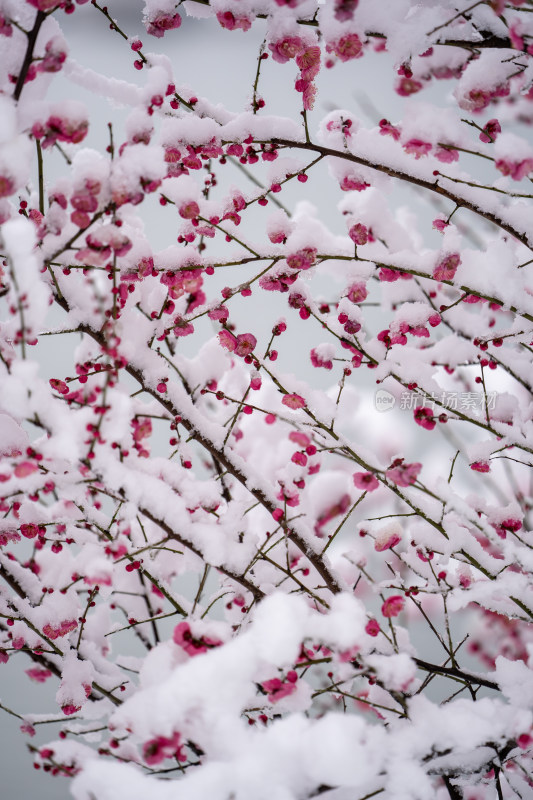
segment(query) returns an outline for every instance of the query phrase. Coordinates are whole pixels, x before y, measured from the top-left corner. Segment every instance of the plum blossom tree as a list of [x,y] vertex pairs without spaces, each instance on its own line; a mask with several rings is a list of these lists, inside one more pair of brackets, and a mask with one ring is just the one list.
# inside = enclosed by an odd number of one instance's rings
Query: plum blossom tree
[[[2,698],[2,708],[18,717],[36,768],[69,779],[76,800],[308,798],[480,800],[533,797],[532,469],[533,465],[533,145],[533,2],[529,0],[184,0],[145,0],[143,40],[131,36],[100,0],[0,0],[1,71],[0,120],[0,382],[0,663],[16,659],[30,681],[54,687],[56,706],[46,715],[31,714]],[[179,46],[188,15],[243,36],[258,28],[262,35],[246,109],[194,92],[195,73],[174,75],[170,58],[150,51],[150,36]],[[360,76],[375,53],[391,66],[390,84],[407,101],[405,116],[364,127],[355,112],[335,107],[321,113],[320,75],[337,68]],[[90,15],[115,35],[117,51],[131,69],[129,82],[76,66],[61,26],[64,13],[77,25]],[[123,139],[111,119],[104,152],[85,146],[92,125],[85,107],[71,96],[49,101],[46,93],[63,71],[75,72],[79,83],[128,107]],[[291,83],[292,113],[272,115],[260,86],[271,68]],[[326,221],[313,207],[316,171],[326,166],[337,207]],[[149,208],[173,234],[173,245],[161,249],[142,217]],[[422,202],[419,215],[398,206],[397,189],[412,186]],[[51,365],[40,354],[49,341],[63,343]],[[449,91],[447,104],[430,105],[435,83]]]

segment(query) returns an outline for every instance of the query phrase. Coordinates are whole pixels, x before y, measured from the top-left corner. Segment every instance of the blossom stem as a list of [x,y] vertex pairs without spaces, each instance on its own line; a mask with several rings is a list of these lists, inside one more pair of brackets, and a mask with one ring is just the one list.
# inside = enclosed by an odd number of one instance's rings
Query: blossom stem
[[333,533],[329,537],[327,542],[321,552],[321,555],[323,555],[332,543],[339,532],[353,512],[358,505],[363,501],[367,494],[365,490],[352,506],[348,512],[344,516],[342,520]]
[[446,22],[436,27],[427,33],[427,37],[431,36],[439,30],[448,26],[453,22],[460,17],[464,15],[478,6],[484,4],[486,0],[477,0],[473,4],[464,9],[460,11],[452,17]]
[[80,651],[79,650],[83,633],[85,623],[88,612],[92,602],[97,593],[98,593],[99,587],[95,586],[91,591],[88,598],[85,610],[82,615],[78,637],[76,646],[76,650]]
[[253,86],[253,90],[252,109],[254,116],[260,108],[257,101],[257,92],[260,73],[261,66],[263,59],[262,57],[264,52],[266,43],[266,39],[264,39],[260,46],[259,51],[257,62],[257,66],[255,78]]
[[276,195],[269,190],[267,190],[263,183],[240,162],[238,158],[231,156],[226,157],[231,163],[245,174],[249,180],[262,190],[262,196],[269,197],[270,200],[281,209],[290,217],[292,216],[292,212],[278,199]]
[[40,141],[37,137],[35,140],[37,153],[38,175],[39,199],[39,209],[40,213],[44,215],[45,211],[44,206],[44,186],[43,163],[42,150]]

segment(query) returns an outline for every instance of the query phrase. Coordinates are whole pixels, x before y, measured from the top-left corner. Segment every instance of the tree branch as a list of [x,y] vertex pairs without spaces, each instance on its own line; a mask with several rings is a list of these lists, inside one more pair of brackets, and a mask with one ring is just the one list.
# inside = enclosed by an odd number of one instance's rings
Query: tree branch
[[474,684],[495,690],[500,691],[498,684],[488,679],[462,670],[455,667],[449,667],[433,664],[418,658],[412,658],[418,668],[427,672],[446,676],[459,679],[464,681],[468,684]]
[[414,184],[446,198],[480,216],[510,234],[527,247],[533,250],[533,243],[526,234],[519,231],[496,214],[483,209],[467,199],[439,185],[438,178],[432,182],[409,174],[386,164],[375,163],[367,159],[348,152],[336,150],[310,142],[298,142],[290,140],[274,138],[272,142],[283,147],[301,149],[322,154],[326,156],[343,159],[378,171],[400,180]]
[[33,53],[38,35],[41,27],[46,17],[45,13],[38,10],[32,30],[27,34],[28,40],[24,60],[17,81],[13,95],[15,102],[19,100],[33,57]]

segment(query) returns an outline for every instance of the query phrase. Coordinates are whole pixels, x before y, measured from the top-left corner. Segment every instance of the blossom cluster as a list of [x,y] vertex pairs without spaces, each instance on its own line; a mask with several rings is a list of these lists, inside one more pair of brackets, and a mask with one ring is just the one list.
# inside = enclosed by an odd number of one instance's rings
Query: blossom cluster
[[[24,663],[21,675],[49,696],[50,715],[30,714],[17,697],[1,702],[28,738],[36,769],[70,779],[75,800],[109,796],[243,798],[335,796],[481,800],[531,796],[533,724],[531,531],[533,447],[531,353],[533,345],[531,174],[533,20],[526,0],[475,3],[355,0],[145,0],[140,37],[98,0],[0,0],[0,271],[0,671]],[[378,82],[378,62],[389,76],[379,89],[402,110],[365,124],[360,109],[344,108],[323,87]],[[245,86],[242,104],[203,94],[197,66],[209,55],[209,38],[235,44],[240,68],[217,64],[225,88]],[[103,74],[106,62],[82,65],[75,41],[95,24],[129,72],[127,81]],[[196,24],[207,37],[179,70],[173,60]],[[99,94],[107,118],[92,117],[77,95],[77,85]],[[451,84],[445,109],[433,87],[438,80]]]

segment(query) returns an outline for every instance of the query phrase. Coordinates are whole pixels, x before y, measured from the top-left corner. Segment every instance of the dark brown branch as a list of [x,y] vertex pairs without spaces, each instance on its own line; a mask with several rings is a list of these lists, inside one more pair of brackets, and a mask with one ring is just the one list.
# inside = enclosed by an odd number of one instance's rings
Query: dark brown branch
[[[271,515],[277,507],[261,489],[248,487],[248,478],[234,462],[230,451],[219,448],[208,438],[201,433],[180,409],[176,408],[170,400],[164,397],[154,389],[146,385],[144,377],[141,371],[129,363],[125,369],[139,384],[142,388],[163,406],[172,417],[181,417],[181,424],[198,444],[210,453],[212,457],[242,484],[252,495]],[[287,536],[307,558],[323,580],[327,588],[334,594],[340,593],[342,589],[336,578],[318,553],[312,551],[303,537],[288,525]],[[105,335],[100,331],[96,331],[86,325],[80,325],[77,330],[88,335],[101,346],[105,346]],[[67,301],[55,295],[55,300],[66,312],[70,310]],[[227,573],[229,577],[242,583],[242,579],[232,574]],[[190,543],[185,540],[178,540],[190,548]],[[176,534],[169,528],[172,537],[176,539]],[[249,591],[258,592],[255,587]],[[159,525],[159,520],[153,520]]]
[[[164,531],[169,538],[177,542],[191,551],[205,562],[205,557],[191,542],[185,539],[173,530],[168,524],[154,516],[148,509],[139,507],[140,513]],[[264,593],[250,581],[245,577],[233,572],[224,566],[216,566],[217,569],[229,578],[240,584],[241,586],[252,594],[256,600],[260,600],[264,597]]]
[[[489,31],[480,31],[483,38],[478,41],[460,40],[447,39],[442,41],[436,41],[435,44],[449,46],[467,48],[473,50],[480,48],[487,48],[512,49],[512,44],[509,38],[495,36]],[[299,18],[295,20],[297,24],[319,27],[318,21],[314,17],[309,19]],[[368,37],[386,39],[387,37],[382,32],[374,31],[366,31],[365,34]],[[211,8],[210,0],[193,0],[191,1]],[[264,14],[255,14],[256,18],[261,19],[266,19],[270,15]]]
[[[218,448],[214,443],[200,432],[181,410],[175,408],[170,400],[161,396],[156,390],[146,386],[142,373],[135,367],[130,364],[125,367],[126,371],[137,380],[139,384],[173,416],[181,416],[181,424],[202,447],[206,450],[231,474],[239,481],[271,515],[277,507],[265,494],[261,489],[248,487],[248,478],[233,461],[230,451]],[[340,592],[341,588],[336,579],[318,553],[311,551],[304,539],[293,529],[289,527],[287,531],[288,538],[303,552],[324,581],[328,589],[335,594]],[[89,330],[85,331],[95,338],[95,332]]]
[[[448,46],[465,48],[470,50],[485,49],[514,49],[510,39],[506,37],[500,37],[493,35],[488,32],[482,32],[483,38],[478,41],[471,41],[448,39],[434,43],[440,46]],[[515,50],[516,55],[520,52]]]
[[[30,650],[26,648],[24,648],[18,652],[24,653],[29,656],[32,661],[53,673],[57,678],[61,679],[62,676],[61,671],[56,665],[44,655]],[[4,631],[9,630],[0,622],[0,629]],[[97,700],[101,698],[94,696],[90,699]]]
[[0,565],[0,576],[7,584],[19,597],[23,599],[27,599],[26,594],[18,582],[4,567]]
[[[220,449],[209,439],[199,432],[183,412],[176,408],[170,400],[162,396],[154,389],[146,385],[142,372],[129,363],[124,369],[139,383],[141,387],[164,407],[172,417],[181,417],[181,424],[202,447],[210,453],[212,457],[240,482],[271,515],[277,506],[266,496],[262,490],[248,487],[248,478],[233,461],[230,453],[224,449]],[[305,555],[323,580],[327,588],[334,594],[340,593],[342,588],[319,554],[311,551],[304,539],[293,528],[288,528],[287,536]],[[194,549],[190,542],[181,538],[171,529],[163,523],[150,515],[146,509],[141,512],[157,524],[174,539],[195,552],[198,556],[203,558],[202,554]],[[260,590],[244,578],[219,567],[222,572],[245,587],[258,599]],[[79,331],[90,336],[101,346],[105,346],[105,337],[101,331],[96,331],[86,325],[79,325]],[[56,302],[66,311],[70,310],[68,303],[64,298],[55,295]]]
[[459,679],[470,685],[474,684],[495,690],[500,691],[498,684],[485,678],[461,670],[455,667],[449,667],[433,664],[417,658],[412,658],[418,668],[430,673],[440,674],[446,676]]
[[451,800],[463,800],[463,795],[461,791],[455,786],[451,782],[448,776],[444,775],[443,780]]
[[[43,655],[29,650],[24,650],[34,662],[39,664],[52,672],[57,677],[61,679],[62,675],[61,670],[51,661]],[[26,594],[16,579],[6,571],[4,567],[0,565],[0,576],[20,598],[27,599]],[[109,699],[114,705],[118,706],[122,704],[122,700],[118,699],[110,692],[106,690],[98,684],[94,683],[92,684],[99,693]],[[102,698],[91,691],[89,698],[94,702]]]
[[24,60],[17,81],[13,95],[14,99],[18,101],[20,97],[33,57],[34,50],[39,31],[46,17],[45,13],[38,10],[32,30],[27,34],[28,40]]
[[[318,27],[318,21],[314,19],[296,19],[297,24],[309,25],[314,27]],[[210,7],[211,3],[207,0],[192,0],[192,1],[202,5]],[[259,19],[266,19],[271,15],[263,14],[256,14],[255,16]]]
[[442,196],[480,216],[510,234],[527,247],[533,250],[533,244],[524,233],[521,233],[495,214],[485,210],[439,185],[438,177],[432,182],[408,174],[385,164],[376,163],[350,153],[329,148],[310,142],[300,142],[275,138],[271,142],[282,147],[302,149],[326,156],[343,159],[378,171],[400,180],[414,184]]

